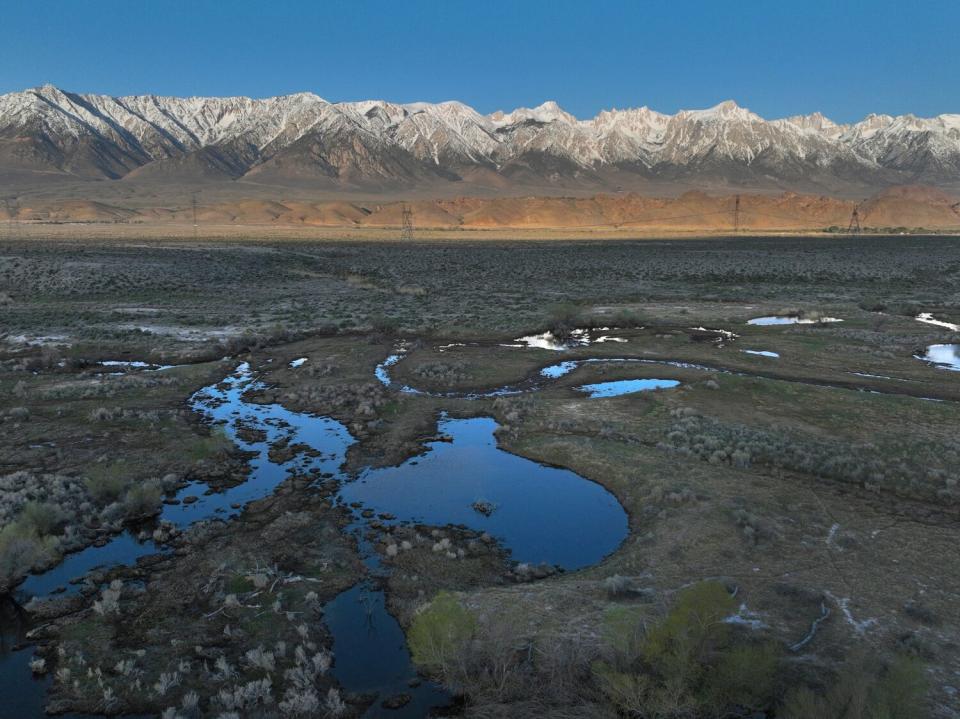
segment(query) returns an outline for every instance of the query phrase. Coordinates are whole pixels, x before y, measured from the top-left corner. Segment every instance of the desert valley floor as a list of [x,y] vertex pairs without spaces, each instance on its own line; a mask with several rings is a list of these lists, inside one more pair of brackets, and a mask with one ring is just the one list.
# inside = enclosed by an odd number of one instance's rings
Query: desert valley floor
[[9,232],[0,248],[0,717],[116,715],[180,717],[364,716],[577,717],[654,716],[853,717],[837,707],[861,706],[859,717],[960,717],[960,240],[947,236],[719,237],[707,239],[374,242],[364,240],[44,237],[35,229],[28,240]]

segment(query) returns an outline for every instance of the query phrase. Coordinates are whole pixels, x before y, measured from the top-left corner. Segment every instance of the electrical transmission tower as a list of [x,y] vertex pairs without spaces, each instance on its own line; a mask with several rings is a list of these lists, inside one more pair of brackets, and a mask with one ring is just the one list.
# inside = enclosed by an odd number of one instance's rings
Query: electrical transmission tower
[[853,235],[857,235],[861,234],[861,228],[858,210],[858,207],[854,207],[848,227],[847,233]]
[[735,197],[735,201],[733,215],[733,225],[734,233],[738,233],[740,228],[740,209],[741,197],[738,193]]
[[408,205],[404,202],[402,209],[401,240],[408,241],[412,241],[414,237],[413,215],[412,211]]
[[195,191],[192,195],[192,207],[193,229],[194,239],[196,240],[198,237],[198,230],[197,207],[197,194]]
[[15,198],[11,197],[4,198],[5,209],[7,216],[7,229],[8,239],[14,239],[14,217],[16,210],[16,205]]

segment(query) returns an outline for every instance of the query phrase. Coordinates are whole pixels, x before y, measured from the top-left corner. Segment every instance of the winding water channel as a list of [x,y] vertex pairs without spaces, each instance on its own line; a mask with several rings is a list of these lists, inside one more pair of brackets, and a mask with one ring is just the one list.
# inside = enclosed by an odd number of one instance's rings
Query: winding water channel
[[[514,383],[486,390],[456,391],[434,391],[415,387],[394,381],[391,370],[406,356],[407,347],[401,343],[375,370],[375,378],[385,386],[405,394],[456,399],[485,399],[515,395],[541,390],[582,366],[599,364],[657,366],[800,384],[819,387],[943,402],[956,401],[948,398],[932,398],[916,393],[913,389],[873,388],[850,382],[820,380],[812,378],[783,376],[777,373],[732,368],[723,366],[676,360],[633,357],[592,357],[563,360],[542,368],[534,374]],[[575,387],[591,398],[607,398],[635,392],[672,388],[676,380],[648,378],[638,378],[605,382]],[[933,366],[948,369],[960,369],[960,345],[932,345],[915,357]],[[775,359],[779,359],[779,353],[762,350],[740,350],[745,353]],[[850,370],[851,375],[875,379],[900,379]]]
[[[425,453],[394,467],[367,469],[350,476],[343,469],[348,448],[356,441],[343,424],[330,418],[291,411],[278,404],[258,404],[246,400],[247,393],[264,387],[245,362],[220,383],[201,389],[189,400],[193,409],[221,426],[238,448],[252,453],[248,480],[222,492],[206,493],[206,485],[195,481],[177,492],[178,504],[165,504],[159,518],[182,528],[209,517],[234,518],[248,502],[269,495],[290,473],[331,475],[339,482],[338,499],[354,515],[351,527],[371,577],[340,594],[326,605],[323,618],[332,634],[335,660],[332,672],[346,691],[377,694],[366,716],[423,717],[431,708],[446,705],[450,699],[440,687],[418,679],[406,646],[403,631],[386,609],[386,598],[376,579],[384,572],[376,553],[364,538],[368,525],[363,509],[395,516],[387,523],[420,522],[433,525],[462,524],[494,536],[515,561],[574,569],[594,564],[616,549],[627,535],[627,515],[614,496],[601,486],[565,469],[542,465],[498,449],[495,438],[496,422],[490,418],[454,419],[441,417],[438,428],[444,440],[428,443]],[[70,580],[95,568],[131,564],[142,556],[167,550],[126,531],[101,547],[91,547],[66,557],[61,564],[24,582],[15,596],[20,603],[55,592],[76,592],[80,585]],[[0,647],[0,695],[13,698],[14,716],[40,716],[49,679],[32,679],[29,667],[31,648],[11,651],[24,640],[25,618],[12,603]],[[298,455],[286,462],[272,462],[269,456],[270,446],[281,440],[305,444],[318,452]],[[411,698],[401,709],[383,710],[381,700],[402,693]],[[479,501],[496,509],[486,514],[472,508]],[[237,431],[241,428],[261,430],[264,434]]]

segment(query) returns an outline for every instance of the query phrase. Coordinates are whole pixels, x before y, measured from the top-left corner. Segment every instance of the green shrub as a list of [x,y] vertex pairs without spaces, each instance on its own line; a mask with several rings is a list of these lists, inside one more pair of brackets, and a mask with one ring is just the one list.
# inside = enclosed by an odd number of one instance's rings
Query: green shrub
[[869,704],[870,719],[918,719],[925,715],[924,699],[928,689],[928,683],[922,662],[916,658],[899,655],[886,669],[882,677],[874,686]]
[[627,611],[617,610],[606,614],[604,636],[613,659],[593,663],[593,673],[604,694],[617,711],[631,716],[656,717],[699,716],[705,714],[722,716],[732,707],[764,709],[771,703],[778,659],[776,647],[768,644],[735,644],[731,626],[726,620],[735,610],[735,602],[722,584],[708,581],[696,584],[681,591],[670,611],[638,641],[637,610]]
[[710,701],[718,711],[731,706],[764,707],[774,695],[779,652],[776,646],[768,642],[733,647],[721,653],[710,673],[708,691]]
[[724,586],[720,582],[707,581],[698,583],[683,590],[678,596],[674,605],[665,618],[648,632],[643,651],[647,660],[656,665],[679,666],[694,662],[703,662],[708,654],[727,641],[731,627],[723,620],[736,611],[736,603]]
[[210,430],[209,436],[203,437],[198,437],[188,444],[184,449],[184,455],[192,461],[199,461],[215,457],[231,449],[233,445],[222,427],[216,427]]
[[30,572],[35,565],[48,559],[50,551],[49,542],[44,542],[37,536],[32,527],[22,524],[18,520],[0,529],[0,594],[7,592],[26,574]]
[[477,620],[473,613],[462,606],[453,594],[445,591],[439,593],[427,607],[415,617],[408,634],[408,640],[413,660],[418,665],[428,670],[448,675],[452,663],[456,661],[467,643],[473,636],[477,626]]
[[134,518],[152,516],[158,512],[162,494],[161,489],[153,483],[138,483],[128,491],[124,499],[124,506],[127,517]]
[[612,649],[618,660],[629,662],[640,654],[641,649],[644,638],[644,628],[643,619],[645,612],[644,608],[633,606],[618,606],[608,610],[605,614],[602,635],[606,646]]
[[89,494],[97,504],[104,506],[120,499],[124,492],[127,483],[125,479],[125,467],[120,463],[109,465],[98,465],[88,470],[85,485]]
[[372,330],[379,334],[390,336],[396,333],[400,327],[400,320],[396,318],[380,313],[370,315],[369,320]]
[[630,715],[635,715],[642,711],[654,709],[651,697],[654,687],[650,676],[632,671],[619,671],[611,664],[601,661],[596,661],[592,667],[594,676],[608,701],[620,712]]
[[778,715],[784,719],[807,719],[812,716],[821,719],[919,719],[927,715],[924,699],[927,689],[927,682],[922,663],[913,657],[898,656],[883,669],[873,660],[859,657],[847,662],[839,673],[834,684],[826,691],[818,693],[808,687],[798,687],[787,694]]
[[65,520],[63,512],[58,506],[45,502],[30,501],[24,506],[18,520],[25,528],[30,530],[39,537],[55,534],[59,532]]
[[228,594],[240,595],[252,591],[255,587],[252,580],[245,576],[237,573],[224,582],[224,591]]

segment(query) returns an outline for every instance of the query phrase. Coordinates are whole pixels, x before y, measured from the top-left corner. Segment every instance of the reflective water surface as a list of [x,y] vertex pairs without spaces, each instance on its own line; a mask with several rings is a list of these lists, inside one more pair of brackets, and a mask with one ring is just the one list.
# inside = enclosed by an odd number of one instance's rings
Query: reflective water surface
[[821,317],[815,319],[789,315],[776,315],[774,316],[767,316],[750,319],[746,324],[751,325],[767,326],[774,325],[805,324],[812,324],[842,322],[841,318]]
[[671,388],[678,386],[680,382],[676,380],[666,379],[627,379],[602,382],[593,384],[582,385],[576,389],[588,394],[589,398],[603,398],[612,397],[644,391]]
[[[583,478],[569,470],[542,465],[498,448],[494,434],[497,423],[488,417],[466,419],[441,419],[438,428],[448,441],[429,442],[427,452],[394,467],[364,470],[356,480],[345,483],[339,493],[347,503],[360,502],[366,507],[396,516],[386,524],[413,521],[434,524],[462,524],[500,539],[516,561],[538,564],[542,562],[572,570],[594,564],[618,547],[627,534],[627,515],[614,496],[600,485]],[[481,500],[492,504],[496,509],[486,517],[471,506]]]
[[937,344],[928,346],[924,354],[917,357],[938,367],[951,370],[960,371],[960,344]]
[[[343,592],[326,605],[324,617],[333,637],[335,658],[333,673],[348,692],[376,693],[378,697],[365,716],[387,716],[413,719],[449,702],[449,696],[435,684],[419,680],[407,650],[402,628],[386,610],[384,593],[373,580],[382,573],[378,557],[362,538],[368,524],[361,511],[370,509],[396,517],[388,522],[420,521],[437,525],[462,524],[490,533],[517,561],[549,563],[569,570],[593,564],[617,548],[627,534],[627,514],[611,493],[569,470],[542,465],[498,449],[494,435],[497,425],[492,418],[455,419],[441,418],[438,428],[448,441],[429,442],[426,452],[395,467],[364,470],[354,477],[342,471],[347,451],[355,441],[345,426],[334,419],[290,411],[280,405],[248,402],[245,393],[264,387],[245,362],[221,382],[196,392],[190,406],[221,427],[231,441],[252,454],[248,480],[220,492],[208,492],[206,485],[195,481],[177,492],[178,503],[164,505],[160,518],[181,527],[212,516],[235,517],[249,501],[271,494],[291,472],[318,472],[338,479],[341,503],[361,502],[361,507],[351,508],[361,551],[373,577]],[[133,563],[138,557],[163,550],[151,541],[139,542],[131,532],[123,532],[101,547],[92,547],[68,556],[58,567],[29,578],[17,591],[20,601],[48,594],[60,587],[76,590],[68,581],[94,568]],[[0,624],[5,634],[0,644],[0,689],[21,717],[41,714],[47,682],[30,679],[30,647],[12,653],[6,634],[23,631],[7,616]],[[307,445],[320,453],[316,456],[301,454],[281,463],[270,461],[269,447],[278,440]],[[388,710],[381,707],[382,700],[402,692],[411,700],[401,709]],[[496,508],[488,516],[477,512],[472,505],[480,499]],[[263,432],[239,434],[239,428]]]

